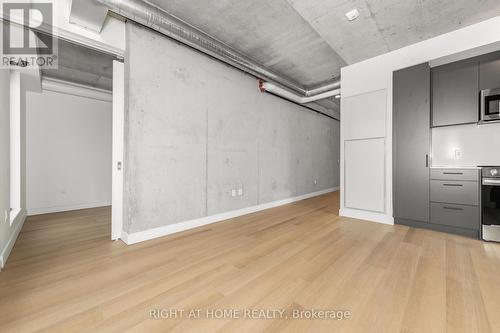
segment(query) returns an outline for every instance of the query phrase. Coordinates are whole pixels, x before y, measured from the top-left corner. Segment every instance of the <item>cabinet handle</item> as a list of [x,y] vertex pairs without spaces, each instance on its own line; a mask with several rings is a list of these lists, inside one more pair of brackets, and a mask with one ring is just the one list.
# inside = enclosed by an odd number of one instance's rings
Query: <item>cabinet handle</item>
[[443,172],[443,174],[450,175],[463,175],[463,172]]
[[427,153],[425,157],[426,158],[425,163],[427,169],[429,166],[429,156]]
[[443,184],[443,186],[459,187],[461,187],[464,185],[462,184]]
[[449,207],[445,206],[443,207],[444,209],[453,210],[462,211],[463,209],[464,208],[453,207]]

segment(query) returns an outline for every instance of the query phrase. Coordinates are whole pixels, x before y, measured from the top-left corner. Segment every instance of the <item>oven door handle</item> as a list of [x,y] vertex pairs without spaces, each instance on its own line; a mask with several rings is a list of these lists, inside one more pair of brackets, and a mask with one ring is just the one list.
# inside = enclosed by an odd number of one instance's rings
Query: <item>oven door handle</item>
[[483,179],[482,182],[483,185],[498,186],[500,186],[500,179]]

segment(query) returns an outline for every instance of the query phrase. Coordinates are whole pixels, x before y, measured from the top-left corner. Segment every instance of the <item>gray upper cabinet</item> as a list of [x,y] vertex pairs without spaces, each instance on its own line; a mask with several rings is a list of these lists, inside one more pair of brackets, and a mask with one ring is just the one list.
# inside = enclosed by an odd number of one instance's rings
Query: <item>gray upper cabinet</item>
[[430,69],[428,64],[422,64],[394,72],[393,79],[393,192],[395,222],[401,224],[429,222],[429,207],[430,203],[429,178],[430,117]]
[[476,60],[467,60],[436,67],[432,69],[432,126],[443,126],[478,122],[479,88],[479,62]]
[[497,59],[500,55],[496,54],[497,60],[486,59],[480,62],[480,89],[500,88],[500,59]]

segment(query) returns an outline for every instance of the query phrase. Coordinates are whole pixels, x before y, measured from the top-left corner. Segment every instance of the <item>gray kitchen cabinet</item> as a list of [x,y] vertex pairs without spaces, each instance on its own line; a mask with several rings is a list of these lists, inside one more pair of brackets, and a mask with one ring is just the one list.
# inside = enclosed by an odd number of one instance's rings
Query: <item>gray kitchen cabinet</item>
[[441,180],[464,181],[478,181],[479,173],[478,169],[467,169],[445,168],[431,168],[431,179],[436,180]]
[[431,180],[431,201],[434,202],[449,203],[479,206],[479,188],[477,182],[469,181],[441,180]]
[[393,76],[393,198],[395,223],[409,225],[429,222],[429,158],[430,136],[430,69],[427,63],[396,71]]
[[479,69],[479,73],[480,80],[479,82],[480,90],[494,88],[500,88],[500,54],[496,53],[494,59],[489,59],[492,57],[486,57],[480,61]]
[[479,88],[479,63],[477,59],[471,60],[461,61],[436,67],[432,69],[432,126],[434,127],[478,122]]
[[431,171],[431,198],[430,221],[429,228],[442,231],[478,238],[480,226],[480,173],[478,169],[451,169],[433,168]]
[[478,230],[479,226],[479,206],[473,206],[442,203],[433,203],[431,205],[431,222],[435,222],[441,225],[457,228],[474,230]]

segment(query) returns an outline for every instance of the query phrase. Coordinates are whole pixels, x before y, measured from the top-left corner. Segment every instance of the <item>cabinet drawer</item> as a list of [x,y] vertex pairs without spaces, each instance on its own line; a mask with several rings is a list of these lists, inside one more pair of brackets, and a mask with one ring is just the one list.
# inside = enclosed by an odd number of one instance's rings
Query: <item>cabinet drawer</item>
[[437,169],[431,169],[430,174],[431,172],[431,179],[438,180],[462,180],[475,181],[479,181],[479,169],[443,169],[439,168]]
[[431,180],[431,201],[433,202],[450,203],[466,205],[478,205],[479,201],[479,183],[470,181],[445,181]]
[[479,206],[466,206],[451,204],[435,203],[431,203],[431,210],[430,215],[431,219],[431,223],[435,224],[444,225],[462,228],[472,229],[479,230]]

